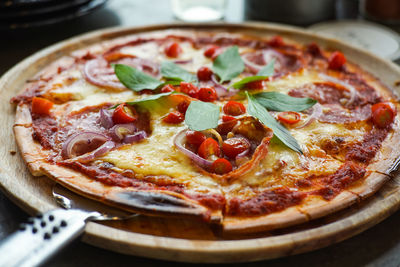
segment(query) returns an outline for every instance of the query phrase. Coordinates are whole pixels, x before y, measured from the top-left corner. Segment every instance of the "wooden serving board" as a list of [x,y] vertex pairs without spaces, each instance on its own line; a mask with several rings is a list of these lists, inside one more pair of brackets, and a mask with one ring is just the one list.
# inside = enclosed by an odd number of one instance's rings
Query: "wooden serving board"
[[[236,262],[253,261],[286,256],[317,249],[343,240],[359,233],[380,222],[398,209],[400,205],[400,177],[394,172],[392,179],[378,192],[370,198],[347,209],[334,214],[299,226],[246,236],[226,236],[207,225],[196,221],[139,216],[129,221],[106,223],[88,223],[82,241],[121,253],[168,260],[190,262]],[[251,23],[247,24],[173,24],[133,28],[117,28],[97,31],[70,39],[54,45],[39,52],[21,62],[6,73],[0,80],[0,123],[2,127],[0,133],[0,187],[17,204],[31,214],[58,208],[51,196],[51,190],[54,182],[45,177],[34,177],[30,174],[18,152],[12,131],[15,112],[13,106],[9,104],[10,98],[19,92],[25,81],[31,77],[50,62],[77,49],[105,40],[133,33],[171,28],[185,28],[226,32],[239,32],[256,35],[269,36],[277,34],[305,43],[316,42],[326,49],[338,49],[344,52],[349,59],[379,77],[388,85],[399,91],[397,82],[400,77],[400,68],[388,61],[379,58],[365,51],[360,50],[334,40],[321,37],[297,28],[269,24]]]

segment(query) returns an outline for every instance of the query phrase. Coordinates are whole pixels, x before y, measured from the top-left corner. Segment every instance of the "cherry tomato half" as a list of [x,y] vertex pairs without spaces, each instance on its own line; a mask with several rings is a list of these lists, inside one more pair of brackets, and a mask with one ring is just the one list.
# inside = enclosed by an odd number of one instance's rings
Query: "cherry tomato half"
[[199,91],[198,96],[199,100],[206,102],[210,102],[215,101],[218,97],[218,96],[215,89],[212,87],[203,87],[199,89]]
[[163,118],[163,122],[171,124],[176,124],[180,123],[185,119],[184,114],[178,111],[174,111],[172,112],[171,112],[166,116]]
[[272,37],[268,42],[269,45],[275,47],[279,47],[284,45],[284,42],[282,37],[277,35],[277,36]]
[[186,112],[189,106],[191,101],[189,100],[184,100],[180,102],[177,107],[178,111],[184,114],[186,114]]
[[200,81],[208,81],[210,80],[213,73],[211,69],[205,66],[201,67],[200,67],[197,72],[197,76]]
[[223,154],[232,159],[235,159],[237,155],[249,149],[251,145],[249,141],[245,138],[241,137],[234,137],[227,139],[223,142],[222,148]]
[[388,126],[393,122],[396,115],[396,108],[392,103],[388,102],[384,102],[375,104],[371,107],[372,115],[372,120],[375,125],[380,128],[384,128]]
[[191,83],[185,82],[181,82],[180,84],[180,88],[181,92],[182,92],[194,98],[198,98],[198,95],[199,91],[198,87],[197,87]]
[[301,117],[299,113],[291,111],[286,111],[288,112],[282,112],[278,114],[278,119],[282,122],[289,124],[294,124],[298,122],[299,122]]
[[231,121],[237,119],[235,117],[227,115],[223,115],[222,117],[222,121],[225,122]]
[[330,69],[337,70],[341,69],[346,62],[346,58],[341,52],[337,51],[336,51],[332,53],[332,54],[329,58],[328,63],[329,61],[329,65],[328,65]]
[[227,160],[223,158],[218,158],[220,159],[215,160],[211,166],[212,172],[223,175],[224,174],[228,173],[228,172],[232,171],[232,164]]
[[166,46],[164,51],[167,56],[170,57],[174,58],[178,57],[182,50],[181,46],[176,42],[172,42]]
[[217,141],[216,141],[212,138],[208,138],[202,142],[198,150],[198,155],[205,159],[209,159],[212,156],[220,156],[220,147]]
[[121,103],[123,104],[118,105],[116,109],[114,111],[112,117],[113,122],[116,124],[121,124],[134,122],[137,119],[138,115],[133,107],[129,108],[127,107],[125,103]]
[[245,87],[248,89],[256,90],[258,89],[262,89],[264,86],[264,81],[262,80],[258,80],[260,81],[255,81],[247,83]]
[[187,142],[197,147],[201,145],[206,139],[206,137],[202,132],[198,131],[192,131],[190,130],[186,132],[186,136]]
[[245,106],[241,103],[234,101],[229,101],[224,105],[223,109],[224,113],[228,115],[237,116],[245,113],[246,111],[246,110]]
[[32,113],[44,115],[49,115],[50,113],[51,108],[53,107],[54,103],[44,98],[38,97],[34,97],[32,100]]
[[208,46],[204,52],[204,56],[208,58],[212,58],[213,56],[219,48],[219,47],[215,45],[210,45],[212,46]]

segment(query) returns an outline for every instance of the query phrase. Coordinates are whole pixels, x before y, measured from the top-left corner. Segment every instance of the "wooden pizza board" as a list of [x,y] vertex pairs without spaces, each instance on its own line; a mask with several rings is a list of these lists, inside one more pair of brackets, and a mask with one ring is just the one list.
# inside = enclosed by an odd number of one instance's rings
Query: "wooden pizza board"
[[[122,253],[160,259],[188,262],[245,262],[287,256],[321,248],[348,238],[357,234],[380,222],[398,209],[400,205],[400,177],[395,173],[379,192],[367,199],[333,215],[291,228],[244,236],[226,236],[210,226],[196,221],[139,216],[129,221],[105,223],[89,222],[82,240],[96,246]],[[0,187],[16,204],[31,214],[57,208],[55,201],[51,198],[52,181],[46,177],[34,177],[30,174],[17,150],[12,131],[15,109],[9,102],[10,98],[19,92],[25,81],[31,77],[50,62],[77,49],[108,39],[134,33],[172,28],[183,28],[224,32],[240,32],[268,37],[277,34],[305,43],[315,41],[327,49],[338,49],[344,52],[349,59],[379,77],[389,86],[399,91],[396,81],[400,78],[400,68],[388,61],[379,58],[365,51],[360,50],[334,40],[324,38],[300,29],[273,24],[250,23],[246,24],[174,24],[151,26],[136,28],[114,28],[88,33],[53,45],[27,58],[8,71],[0,80],[0,127]]]

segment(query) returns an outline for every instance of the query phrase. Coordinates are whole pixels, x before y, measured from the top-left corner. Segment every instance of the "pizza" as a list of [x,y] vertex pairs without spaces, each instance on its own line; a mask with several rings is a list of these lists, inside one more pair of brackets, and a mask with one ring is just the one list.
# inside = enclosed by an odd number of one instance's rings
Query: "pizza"
[[314,42],[305,44],[279,35],[254,36],[245,34],[187,30],[163,30],[130,35],[100,42],[64,55],[45,67],[26,83],[20,94],[10,100],[16,107],[14,133],[23,158],[33,176],[45,175],[84,196],[130,211],[153,216],[170,216],[201,219],[205,222],[220,225],[224,231],[246,233],[280,228],[305,222],[340,210],[373,194],[389,178],[388,171],[400,153],[396,147],[399,140],[398,100],[393,91],[377,78],[346,58],[342,52],[324,49]]

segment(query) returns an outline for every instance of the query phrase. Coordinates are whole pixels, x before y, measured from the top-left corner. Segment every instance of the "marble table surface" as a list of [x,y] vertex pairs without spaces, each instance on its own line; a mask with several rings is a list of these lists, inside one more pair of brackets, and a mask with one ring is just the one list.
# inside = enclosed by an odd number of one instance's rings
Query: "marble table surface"
[[[127,26],[135,26],[159,23],[164,23],[174,21],[169,0],[110,0],[104,8],[84,17],[50,26],[20,31],[1,32],[0,51],[0,75],[24,58],[37,51],[51,44],[82,33],[102,28],[122,25]],[[232,264],[230,266],[313,266],[400,266],[400,211],[379,224],[364,232],[354,237],[334,245],[316,251],[284,258],[252,263]],[[50,260],[45,266],[146,266],[185,266],[187,264],[162,261],[119,254],[92,246],[76,240]],[[28,215],[9,200],[0,191],[0,241],[15,230],[19,224],[27,219]],[[230,22],[243,22],[243,2],[239,0],[231,0],[228,2],[226,20]]]

